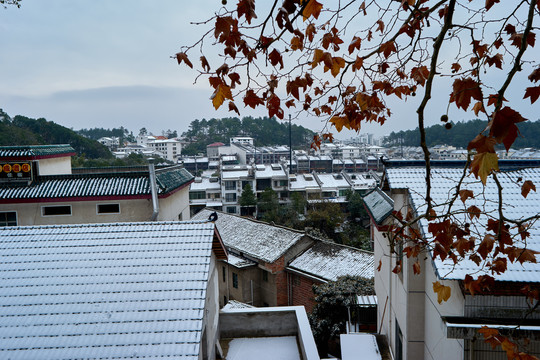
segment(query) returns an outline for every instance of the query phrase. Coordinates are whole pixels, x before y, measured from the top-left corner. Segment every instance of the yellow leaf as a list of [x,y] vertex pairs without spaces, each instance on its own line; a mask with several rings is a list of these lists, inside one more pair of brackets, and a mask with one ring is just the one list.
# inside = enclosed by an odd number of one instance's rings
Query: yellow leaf
[[473,107],[473,111],[474,111],[476,116],[478,116],[479,112],[483,112],[485,113],[484,107],[482,102],[480,101],[478,101]]
[[437,292],[438,302],[440,305],[443,301],[447,301],[450,297],[451,293],[451,288],[447,286],[443,285],[438,281],[434,282],[433,283],[433,289],[436,294]]
[[365,94],[361,93],[358,93],[356,96],[356,100],[359,105],[361,110],[363,111],[367,110],[368,106],[368,99],[367,99]]
[[307,0],[309,1],[305,8],[304,7],[303,16],[303,21],[307,20],[310,16],[313,16],[317,20],[319,16],[322,9],[323,5],[315,0]]
[[225,85],[226,84],[220,84],[214,93],[211,98],[213,105],[216,110],[222,105],[225,99],[233,100],[233,99],[230,87]]
[[346,116],[334,116],[330,119],[330,123],[332,123],[335,127],[338,132],[341,132],[342,128],[345,127],[348,129],[350,129],[350,127],[348,119]]
[[332,63],[331,74],[335,77],[340,73],[341,69],[345,67],[345,62],[343,58],[339,57],[336,57],[332,59],[333,61]]
[[314,52],[313,60],[311,64],[313,69],[314,68],[322,61],[322,60],[324,56],[324,51],[320,49],[315,49]]
[[471,164],[471,172],[478,178],[479,176],[485,186],[487,178],[491,173],[493,171],[499,171],[498,162],[498,158],[497,153],[485,152],[483,153],[479,153],[475,155],[473,160]]

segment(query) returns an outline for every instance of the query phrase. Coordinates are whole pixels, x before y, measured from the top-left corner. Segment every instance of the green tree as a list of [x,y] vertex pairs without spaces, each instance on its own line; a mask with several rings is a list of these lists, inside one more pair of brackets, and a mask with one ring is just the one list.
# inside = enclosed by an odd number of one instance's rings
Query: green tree
[[375,295],[373,279],[367,279],[356,276],[339,277],[337,281],[330,282],[320,285],[314,285],[313,290],[315,297],[316,304],[312,312],[309,316],[310,322],[319,351],[322,356],[328,353],[328,342],[338,339],[340,334],[346,333],[345,325],[348,318],[348,314],[347,307],[356,303],[355,299],[357,295]]
[[311,205],[306,215],[306,218],[304,223],[306,227],[310,227],[320,231],[328,238],[341,243],[341,236],[337,231],[338,227],[343,224],[344,218],[343,212],[339,204],[322,200],[324,201],[317,202]]
[[239,199],[239,203],[241,207],[246,209],[243,211],[241,210],[243,214],[248,215],[253,215],[253,213],[257,204],[257,199],[254,193],[250,184],[249,183],[244,186],[242,193]]
[[275,191],[270,188],[266,188],[261,194],[257,203],[257,207],[258,215],[263,221],[269,222],[280,223],[280,206],[278,197]]

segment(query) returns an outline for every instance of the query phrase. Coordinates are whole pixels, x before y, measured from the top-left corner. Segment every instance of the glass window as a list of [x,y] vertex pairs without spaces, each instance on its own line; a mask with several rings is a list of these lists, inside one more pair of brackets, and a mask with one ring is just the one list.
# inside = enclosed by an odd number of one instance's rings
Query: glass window
[[225,190],[236,190],[236,181],[225,181]]
[[225,197],[226,202],[236,202],[236,193],[227,193],[226,192]]
[[60,205],[58,206],[43,206],[42,209],[42,216],[55,216],[70,215],[72,214],[72,210],[70,205]]
[[226,282],[226,271],[225,266],[222,266],[222,278],[223,282]]
[[206,197],[206,193],[203,191],[191,191],[193,192],[189,192],[189,197],[191,200],[198,199],[205,199]]
[[100,214],[119,214],[120,212],[120,205],[118,204],[98,204],[97,207],[97,213]]
[[0,226],[4,227],[5,226],[17,226],[17,217],[16,212],[0,212]]
[[233,286],[234,288],[238,288],[238,276],[237,274],[233,272]]
[[227,212],[227,213],[234,214],[236,213],[236,207],[232,206],[234,207],[228,207],[226,208]]

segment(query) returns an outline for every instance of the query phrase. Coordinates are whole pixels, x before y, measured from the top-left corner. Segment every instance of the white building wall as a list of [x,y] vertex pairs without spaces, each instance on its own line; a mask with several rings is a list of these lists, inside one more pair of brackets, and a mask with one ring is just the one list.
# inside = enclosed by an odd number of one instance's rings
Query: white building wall
[[70,174],[72,173],[71,166],[71,156],[64,156],[60,157],[48,158],[43,159],[39,159],[38,165],[39,169],[39,175],[53,175]]
[[[392,273],[397,261],[396,254],[390,254],[389,239],[375,228],[373,232],[375,262],[378,267],[378,260],[382,261],[381,270],[375,272],[375,289],[378,300],[378,321],[379,331],[387,336],[392,352],[396,357],[396,321],[400,328],[403,336],[403,360],[430,359],[439,359],[462,360],[464,355],[462,340],[448,339],[446,335],[446,327],[440,316],[464,316],[464,298],[456,281],[446,281],[438,279],[429,256],[424,260],[425,256],[419,256],[422,273],[414,276],[412,265],[417,259],[408,259],[403,255],[402,273],[398,275]],[[450,286],[452,295],[448,301],[438,304],[437,295],[433,290],[433,284],[436,280],[447,286]],[[395,210],[401,210],[405,211],[407,198],[406,194],[392,194]]]

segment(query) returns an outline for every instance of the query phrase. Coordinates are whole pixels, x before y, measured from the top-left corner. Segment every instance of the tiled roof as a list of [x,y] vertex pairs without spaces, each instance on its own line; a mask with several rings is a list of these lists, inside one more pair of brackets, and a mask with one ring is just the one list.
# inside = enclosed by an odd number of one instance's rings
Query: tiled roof
[[[540,192],[531,191],[526,198],[522,197],[520,182],[530,180],[536,184],[540,184],[540,168],[531,168],[506,172],[498,177],[503,189],[503,210],[506,217],[512,219],[522,219],[536,215],[540,212]],[[391,189],[408,189],[413,206],[419,214],[425,211],[425,167],[391,167],[386,169],[386,175]],[[489,177],[485,187],[472,174],[465,178],[461,188],[471,190],[475,195],[475,199],[468,199],[465,206],[459,199],[454,204],[454,209],[463,211],[470,206],[475,205],[486,213],[496,214],[497,210],[498,190],[493,180]],[[455,192],[455,187],[463,172],[463,167],[445,168],[434,167],[431,174],[432,197],[437,215],[445,212],[445,204]],[[479,275],[485,273],[473,262],[467,259],[460,260],[456,266],[450,261],[442,261],[438,258],[434,262],[440,278],[453,279],[464,279],[465,275],[472,274]],[[525,263],[522,265],[518,262],[512,263],[508,262],[506,272],[494,276],[497,280],[506,281],[539,282],[540,264]],[[540,225],[537,221],[529,230],[530,236],[527,240],[527,248],[540,252]],[[427,230],[428,223],[424,219],[421,223],[423,234],[429,234]],[[474,223],[480,225],[486,223],[487,217],[483,216]],[[525,246],[519,237],[514,237],[515,244],[521,247]],[[465,222],[470,222],[469,218],[464,216],[458,220]],[[485,230],[479,227],[478,231],[482,238]],[[519,163],[507,164],[516,167]]]
[[71,154],[76,152],[70,145],[66,144],[61,145],[39,145],[17,146],[0,146],[0,158],[19,158],[30,159],[49,156],[65,154]]
[[295,270],[329,281],[336,281],[339,277],[348,275],[353,276],[359,276],[370,279],[374,277],[374,257],[373,253],[342,245],[323,241],[317,241],[312,247],[296,258],[289,264],[288,268]]
[[374,190],[367,194],[363,198],[364,204],[366,208],[375,222],[380,225],[392,212],[394,209],[394,203],[392,199],[381,190],[379,188],[375,188]]
[[112,224],[17,227],[0,228],[0,334],[0,359],[96,359],[169,358],[198,359],[215,224],[196,222],[153,223]]
[[[41,176],[29,185],[0,185],[0,201],[9,202],[10,200],[37,199],[47,198],[49,199],[110,196],[150,196],[149,177],[148,172],[130,172],[128,173],[89,174]],[[156,170],[159,195],[165,195],[192,181],[193,177],[186,169],[177,166]]]
[[[303,237],[304,233],[279,227],[229,214],[218,212],[218,218],[216,222],[217,227],[225,246],[237,253],[241,254],[270,263],[272,263],[281,257],[287,250],[293,246]],[[213,211],[205,209],[195,215],[192,220],[206,220]]]

